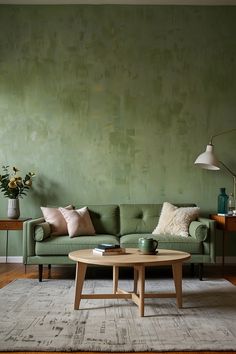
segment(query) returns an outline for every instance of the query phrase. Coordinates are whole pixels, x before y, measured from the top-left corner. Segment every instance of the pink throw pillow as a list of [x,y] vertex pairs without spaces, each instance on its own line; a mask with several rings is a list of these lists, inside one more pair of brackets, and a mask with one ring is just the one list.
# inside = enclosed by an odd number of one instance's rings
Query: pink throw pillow
[[[45,221],[49,223],[51,228],[51,235],[56,236],[64,235],[68,235],[67,223],[60,212],[58,208],[45,207],[41,207],[41,208]],[[65,210],[72,210],[74,206],[70,205],[66,207],[65,206]]]
[[59,208],[60,211],[64,217],[67,224],[68,229],[69,237],[73,237],[83,235],[95,235],[95,230],[91,220],[89,212],[87,207],[85,207],[75,210],[69,210],[65,208]]

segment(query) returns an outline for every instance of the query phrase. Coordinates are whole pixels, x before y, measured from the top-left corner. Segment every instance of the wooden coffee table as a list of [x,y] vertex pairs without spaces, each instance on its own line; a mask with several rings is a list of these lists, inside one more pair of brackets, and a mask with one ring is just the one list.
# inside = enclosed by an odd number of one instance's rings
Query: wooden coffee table
[[[74,309],[79,309],[81,299],[120,299],[118,298],[131,299],[139,308],[140,316],[144,316],[144,298],[176,297],[178,309],[182,307],[182,263],[192,257],[189,253],[173,250],[159,249],[157,255],[141,255],[138,249],[130,248],[126,248],[126,254],[120,255],[102,256],[93,254],[93,250],[89,249],[76,251],[69,253],[69,258],[76,262],[75,296],[74,305]],[[107,266],[113,266],[113,294],[82,294],[82,290],[87,267],[88,264]],[[162,266],[164,265],[171,265],[175,287],[175,293],[145,293],[145,266]],[[119,267],[133,267],[134,271],[134,287],[133,292],[127,292],[118,288]]]

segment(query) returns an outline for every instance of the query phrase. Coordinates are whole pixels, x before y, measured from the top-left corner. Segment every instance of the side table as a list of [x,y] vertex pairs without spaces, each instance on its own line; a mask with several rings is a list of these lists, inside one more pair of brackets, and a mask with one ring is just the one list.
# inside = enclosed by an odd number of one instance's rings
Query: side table
[[228,232],[236,232],[236,216],[227,215],[223,215],[214,214],[210,215],[210,218],[216,221],[216,225],[217,229],[222,230],[222,273],[224,273],[225,257],[226,239],[226,235],[224,235]]
[[9,231],[16,230],[23,230],[23,225],[24,221],[31,219],[29,218],[21,218],[17,219],[0,219],[0,230],[5,231],[6,231],[6,262],[7,264],[8,256],[8,235]]

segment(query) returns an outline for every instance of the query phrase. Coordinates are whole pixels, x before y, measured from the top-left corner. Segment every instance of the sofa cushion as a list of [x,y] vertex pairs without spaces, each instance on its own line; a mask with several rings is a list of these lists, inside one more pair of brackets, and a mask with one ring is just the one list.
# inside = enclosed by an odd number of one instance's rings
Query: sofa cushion
[[[152,233],[158,222],[162,207],[162,204],[120,204],[120,219],[121,217],[120,233],[121,235],[137,233]],[[177,206],[182,207],[186,206],[187,207],[192,207],[196,204],[176,204]]]
[[156,225],[162,208],[162,204],[120,204],[120,215],[121,219],[120,232],[121,235],[137,233],[151,233]]
[[188,237],[189,233],[189,226],[192,220],[196,220],[199,215],[200,208],[196,207],[178,207],[168,202],[164,202],[158,224],[152,233],[158,235],[163,234],[180,235],[178,236]]
[[120,239],[120,243],[121,247],[127,248],[131,247],[138,248],[138,241],[140,237],[151,237],[158,241],[158,248],[167,249],[177,250],[187,252],[193,254],[202,254],[203,250],[203,246],[202,242],[192,237],[184,237],[176,235],[175,236],[171,235],[153,235],[151,233],[147,234],[133,234],[123,235]]
[[[92,222],[95,229],[96,234],[103,234],[118,235],[119,233],[119,209],[118,205],[87,205]],[[81,205],[78,207],[80,208],[83,206]]]
[[[56,235],[58,236],[68,234],[67,225],[65,220],[58,208],[54,207],[41,207],[41,208],[45,221],[49,223],[51,228],[51,233],[52,235]],[[70,205],[65,208],[71,210],[72,210],[74,206]]]
[[51,236],[42,242],[36,242],[35,249],[36,256],[42,256],[51,255],[53,256],[58,255],[63,255],[68,256],[69,252],[74,251],[81,249],[85,249],[89,248],[89,249],[97,247],[101,243],[108,243],[119,244],[119,237],[113,235],[109,235],[105,235],[87,236],[83,236],[71,238],[68,237],[68,235],[59,237]]
[[89,212],[87,207],[85,207],[75,210],[69,210],[65,208],[59,208],[59,210],[62,214],[66,221],[68,230],[69,237],[73,237],[83,235],[95,235],[95,230],[92,223]]

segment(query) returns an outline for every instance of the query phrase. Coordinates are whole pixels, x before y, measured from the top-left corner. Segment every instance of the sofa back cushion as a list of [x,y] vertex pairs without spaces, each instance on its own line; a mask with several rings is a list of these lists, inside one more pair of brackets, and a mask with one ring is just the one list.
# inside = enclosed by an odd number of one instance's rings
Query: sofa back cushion
[[[119,235],[119,229],[120,225],[119,220],[119,209],[118,205],[86,205],[88,209],[96,234],[102,234]],[[82,205],[78,207],[83,207],[84,205]]]
[[[120,204],[120,233],[121,235],[137,233],[152,233],[158,223],[159,218],[162,208],[162,204]],[[196,204],[175,204],[176,206],[181,207],[192,207]]]

